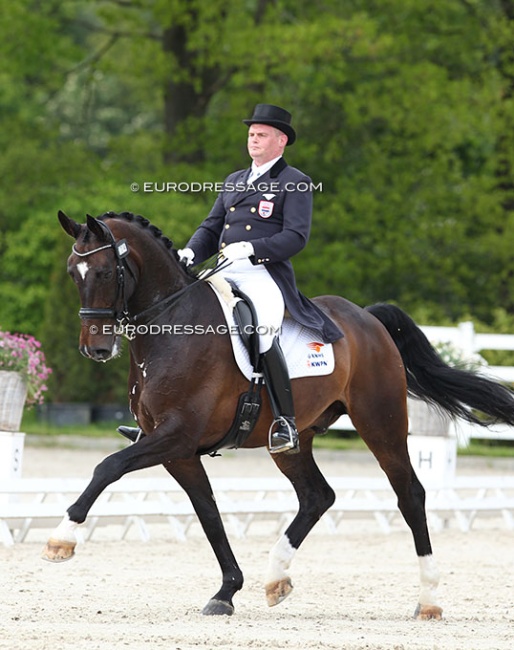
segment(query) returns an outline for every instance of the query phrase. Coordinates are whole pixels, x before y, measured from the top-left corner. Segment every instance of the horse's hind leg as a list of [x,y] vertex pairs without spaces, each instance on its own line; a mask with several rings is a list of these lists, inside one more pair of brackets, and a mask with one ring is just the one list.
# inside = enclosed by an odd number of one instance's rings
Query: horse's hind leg
[[437,590],[439,582],[439,573],[433,555],[426,518],[425,501],[425,490],[416,475],[411,465],[406,449],[403,455],[403,462],[399,465],[385,463],[381,464],[389,479],[398,499],[398,506],[405,520],[412,532],[420,567],[420,593],[418,605],[414,614],[417,619],[440,619],[442,615],[442,609],[437,602]]
[[335,494],[324,478],[317,466],[312,455],[312,440],[304,440],[303,437],[300,454],[291,455],[283,454],[274,455],[273,459],[284,475],[290,480],[293,485],[299,500],[299,510],[296,516],[285,532],[280,538],[270,552],[268,569],[265,585],[267,602],[269,606],[277,605],[287,597],[293,588],[288,571],[296,551],[313,527],[334,502]]
[[419,602],[414,615],[419,619],[441,619],[442,610],[437,601],[437,591],[439,580],[439,574],[433,556],[426,517],[425,502],[425,491],[411,465],[407,445],[407,421],[406,414],[394,429],[394,422],[388,422],[387,427],[383,425],[374,429],[367,427],[361,430],[374,432],[363,437],[386,474],[398,499],[398,506],[413,535],[416,552],[420,563],[420,593]]

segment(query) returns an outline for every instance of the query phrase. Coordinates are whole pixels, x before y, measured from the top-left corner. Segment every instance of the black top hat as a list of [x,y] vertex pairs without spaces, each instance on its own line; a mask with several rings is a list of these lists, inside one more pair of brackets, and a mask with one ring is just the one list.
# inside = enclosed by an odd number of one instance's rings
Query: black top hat
[[293,144],[296,138],[296,134],[291,124],[291,114],[287,111],[277,106],[266,104],[257,104],[251,118],[243,121],[246,125],[259,124],[264,124],[272,126],[278,129],[288,136],[287,146]]

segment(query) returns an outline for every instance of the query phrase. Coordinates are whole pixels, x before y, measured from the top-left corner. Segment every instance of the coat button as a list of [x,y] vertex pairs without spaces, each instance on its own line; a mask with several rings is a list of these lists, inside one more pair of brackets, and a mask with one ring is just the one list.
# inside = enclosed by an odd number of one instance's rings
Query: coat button
[[233,206],[232,206],[228,209],[232,212],[234,212],[236,208]]
[[221,248],[223,249],[226,245],[226,243],[224,242],[222,243],[221,244]]
[[229,229],[230,228],[230,224],[225,224],[225,229]]
[[251,207],[250,210],[253,214],[254,213],[256,212],[256,208],[255,207]]
[[247,224],[245,228],[246,228],[247,232],[248,231],[252,229],[252,226],[249,224]]

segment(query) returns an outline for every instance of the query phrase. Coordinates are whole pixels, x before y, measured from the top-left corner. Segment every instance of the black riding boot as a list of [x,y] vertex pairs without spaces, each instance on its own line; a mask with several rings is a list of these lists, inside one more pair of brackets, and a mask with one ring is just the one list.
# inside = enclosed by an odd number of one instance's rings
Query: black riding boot
[[132,442],[137,442],[141,438],[145,436],[140,427],[118,426],[117,431]]
[[271,349],[262,355],[262,367],[273,414],[275,420],[270,428],[269,439],[269,451],[273,454],[284,452],[295,453],[299,452],[299,443],[294,414],[294,408],[290,380],[286,361],[277,340],[274,341]]

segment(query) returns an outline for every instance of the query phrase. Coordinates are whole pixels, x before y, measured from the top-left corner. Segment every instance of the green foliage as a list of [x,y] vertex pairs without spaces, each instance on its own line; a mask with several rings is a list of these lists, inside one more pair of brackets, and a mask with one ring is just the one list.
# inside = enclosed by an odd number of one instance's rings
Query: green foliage
[[128,210],[146,215],[181,247],[215,201],[212,193],[162,191],[167,182],[220,182],[229,172],[248,165],[243,120],[257,102],[266,101],[291,108],[299,137],[286,158],[322,185],[315,195],[315,215],[309,247],[294,261],[300,288],[308,295],[335,292],[363,305],[386,300],[397,302],[421,323],[450,324],[471,317],[479,327],[512,332],[514,308],[514,216],[513,24],[508,4],[499,0],[372,0],[276,1],[169,0],[46,2],[0,0],[0,109],[2,113],[0,175],[0,326],[40,336],[55,374],[52,388],[54,399],[113,399],[125,385],[126,358],[99,367],[77,353],[76,290],[64,275],[70,240],[59,229],[55,215],[60,208],[80,222],[86,215]]
[[2,304],[2,326],[7,329],[16,329],[38,335],[38,324],[41,319],[42,307],[48,293],[48,280],[55,257],[55,247],[59,234],[47,215],[36,213],[33,217],[24,221],[18,229],[9,234],[6,251],[2,258],[2,283],[0,287],[0,300]]

